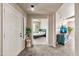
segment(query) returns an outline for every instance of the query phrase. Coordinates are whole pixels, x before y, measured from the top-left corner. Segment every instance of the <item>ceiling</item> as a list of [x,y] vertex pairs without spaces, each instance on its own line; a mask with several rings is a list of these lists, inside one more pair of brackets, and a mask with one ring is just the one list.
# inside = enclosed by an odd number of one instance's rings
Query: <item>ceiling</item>
[[[18,3],[18,4],[23,10],[29,14],[47,14],[57,11],[58,9],[62,4],[63,3]],[[34,9],[36,10],[32,11],[30,8],[31,5],[34,5]]]

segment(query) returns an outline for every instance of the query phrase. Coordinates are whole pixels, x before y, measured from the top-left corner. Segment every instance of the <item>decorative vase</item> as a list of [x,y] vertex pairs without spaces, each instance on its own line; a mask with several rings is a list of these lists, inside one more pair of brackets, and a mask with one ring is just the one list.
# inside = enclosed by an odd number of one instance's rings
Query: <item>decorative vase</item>
[[29,37],[28,36],[25,40],[25,47],[32,47],[32,39]]

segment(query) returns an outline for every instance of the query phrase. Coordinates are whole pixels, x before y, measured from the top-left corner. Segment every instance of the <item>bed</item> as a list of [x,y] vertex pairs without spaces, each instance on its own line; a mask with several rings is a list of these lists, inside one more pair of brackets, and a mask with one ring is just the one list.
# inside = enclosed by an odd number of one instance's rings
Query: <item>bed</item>
[[34,39],[42,37],[46,37],[46,30],[44,29],[40,29],[39,32],[35,33],[33,33],[33,37]]

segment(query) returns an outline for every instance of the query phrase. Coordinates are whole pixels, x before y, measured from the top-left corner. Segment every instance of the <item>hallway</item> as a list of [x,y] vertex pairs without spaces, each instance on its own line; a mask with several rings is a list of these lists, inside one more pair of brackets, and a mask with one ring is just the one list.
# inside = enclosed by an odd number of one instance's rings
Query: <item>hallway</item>
[[70,41],[64,46],[59,46],[59,45],[55,48],[49,46],[39,45],[34,46],[31,48],[26,48],[18,55],[21,56],[74,56],[74,54],[75,54],[73,50],[72,51],[71,41]]
[[[64,39],[63,40],[59,40],[62,42],[66,44],[64,46],[58,45],[56,47],[57,38],[57,34],[61,34],[60,31],[60,27],[61,29],[60,22],[62,25],[63,21],[63,20],[67,19],[68,20],[67,18],[71,18],[71,17],[75,16],[74,11],[74,4],[61,4],[63,3],[57,4],[59,3],[54,4],[50,3],[52,4],[47,4],[37,3],[39,4],[23,3],[25,4],[19,3],[20,4],[16,3],[18,4],[0,4],[1,5],[0,8],[1,6],[0,13],[0,17],[1,15],[0,20],[1,24],[0,25],[0,38],[1,36],[0,41],[1,45],[0,46],[0,53],[1,53],[0,55],[5,56],[18,56],[16,55],[21,56],[70,56],[75,55],[75,39],[74,35],[76,34],[72,34],[68,39],[69,39],[71,40],[66,40],[67,36],[66,39],[63,35]],[[34,21],[40,25],[42,24],[43,26],[39,26],[39,27],[37,26],[38,31],[37,32],[33,32],[32,23],[32,19],[39,19],[39,21]],[[39,34],[38,37],[43,36],[47,36],[47,40],[46,37],[42,37],[39,39],[40,38],[33,40],[35,41],[32,41],[32,37],[33,37],[32,33]],[[31,48],[26,48],[24,47],[28,47],[28,42]],[[29,31],[25,29],[28,29],[29,27],[30,33],[26,33],[29,32]],[[32,43],[35,46],[31,47]],[[45,24],[47,26],[44,26]],[[58,31],[55,30],[58,29]],[[24,41],[28,40],[26,42]],[[68,41],[67,42],[67,43],[64,42]],[[29,43],[29,42],[28,41],[29,41],[31,42]],[[61,22],[62,20],[62,24]],[[47,29],[47,33],[46,31]]]

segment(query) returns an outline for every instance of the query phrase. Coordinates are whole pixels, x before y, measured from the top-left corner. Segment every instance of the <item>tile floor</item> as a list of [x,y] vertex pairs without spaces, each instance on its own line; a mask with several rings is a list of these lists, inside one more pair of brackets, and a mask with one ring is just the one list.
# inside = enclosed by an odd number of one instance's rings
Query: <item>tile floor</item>
[[74,49],[72,49],[71,42],[70,40],[68,43],[63,46],[61,45],[57,45],[57,47],[56,48],[45,45],[36,45],[30,48],[26,48],[17,56],[74,56],[75,54]]
[[47,45],[48,43],[48,39],[47,41],[46,37],[40,37],[32,40],[34,45]]

